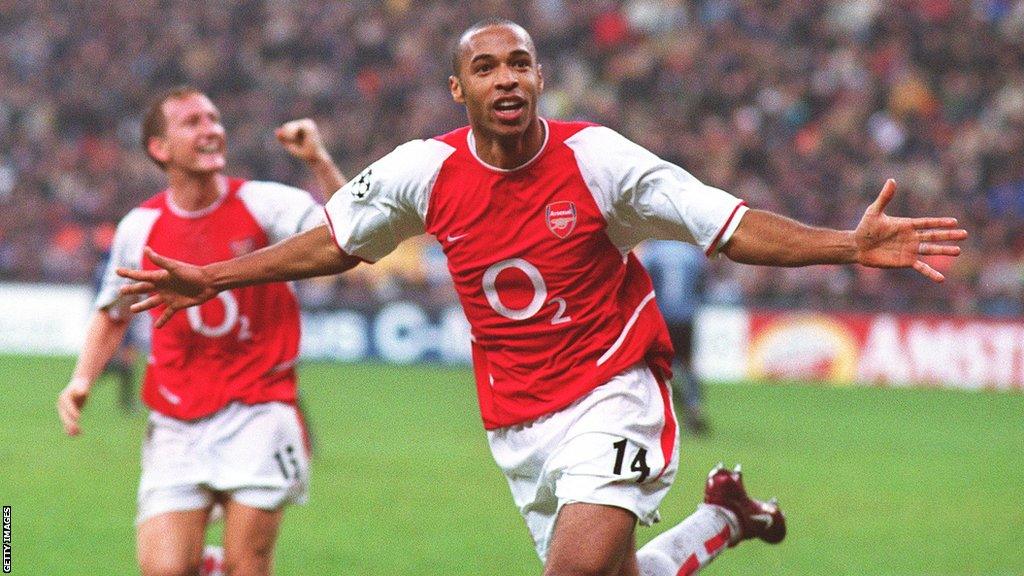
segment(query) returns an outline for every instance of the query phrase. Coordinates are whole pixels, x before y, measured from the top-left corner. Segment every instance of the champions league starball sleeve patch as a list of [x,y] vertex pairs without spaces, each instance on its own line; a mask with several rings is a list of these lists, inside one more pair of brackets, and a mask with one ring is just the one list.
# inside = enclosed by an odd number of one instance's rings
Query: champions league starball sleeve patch
[[354,181],[350,190],[351,195],[357,200],[361,200],[365,198],[369,195],[371,188],[371,181],[373,173],[372,168],[369,168],[359,175],[357,179]]

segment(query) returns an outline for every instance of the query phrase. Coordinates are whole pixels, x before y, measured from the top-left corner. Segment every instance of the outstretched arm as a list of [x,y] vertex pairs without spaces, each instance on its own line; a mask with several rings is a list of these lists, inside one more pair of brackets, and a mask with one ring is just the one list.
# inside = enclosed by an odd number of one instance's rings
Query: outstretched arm
[[878,268],[912,268],[937,283],[943,281],[944,276],[920,259],[926,255],[958,256],[961,247],[942,243],[962,241],[967,238],[966,230],[956,228],[956,218],[902,218],[885,215],[883,211],[896,192],[896,182],[889,179],[874,202],[870,204],[855,231],[842,231],[811,227],[770,212],[749,210],[722,251],[728,258],[741,263],[791,267],[815,264],[846,264],[855,263]]
[[304,161],[311,170],[325,192],[326,196],[323,201],[329,200],[334,193],[347,183],[347,179],[334,162],[326,148],[316,123],[312,119],[305,118],[287,122],[276,129],[275,136],[281,144],[290,154]]
[[131,306],[131,310],[136,313],[162,305],[167,307],[154,325],[159,329],[179,310],[200,304],[212,298],[221,291],[244,286],[281,281],[288,281],[341,273],[357,265],[361,260],[342,251],[335,243],[325,224],[267,247],[234,259],[201,266],[196,266],[161,256],[147,247],[145,251],[147,257],[161,269],[155,270],[136,270],[117,268],[118,275],[137,281],[121,289],[124,295],[150,295],[145,299]]

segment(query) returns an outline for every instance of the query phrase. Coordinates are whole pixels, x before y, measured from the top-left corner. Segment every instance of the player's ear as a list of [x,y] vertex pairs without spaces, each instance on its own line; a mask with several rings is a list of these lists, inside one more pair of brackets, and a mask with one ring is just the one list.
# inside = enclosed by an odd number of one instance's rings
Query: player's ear
[[461,82],[457,76],[451,75],[449,78],[449,86],[452,97],[455,102],[461,104],[465,104],[465,100],[462,87]]
[[538,88],[538,92],[543,92],[544,87],[543,66],[538,62],[536,67],[537,73],[539,79]]
[[166,164],[170,158],[170,154],[167,147],[165,138],[155,136],[149,138],[147,145],[147,150],[150,156],[162,164]]

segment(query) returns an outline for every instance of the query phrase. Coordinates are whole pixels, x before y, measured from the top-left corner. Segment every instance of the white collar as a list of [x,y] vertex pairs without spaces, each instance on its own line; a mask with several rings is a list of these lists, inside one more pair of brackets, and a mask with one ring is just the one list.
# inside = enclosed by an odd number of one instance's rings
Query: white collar
[[524,163],[516,167],[507,169],[494,166],[482,160],[477,154],[475,146],[475,139],[471,128],[467,134],[467,144],[472,155],[478,162],[488,169],[499,172],[507,173],[519,170],[531,164],[543,153],[547,146],[549,140],[550,132],[547,121],[543,118],[539,118],[544,131],[544,137],[542,145],[536,154]]
[[196,219],[207,215],[211,213],[221,206],[227,197],[230,187],[230,183],[225,180],[223,188],[218,197],[209,205],[203,208],[193,211],[185,210],[174,203],[172,195],[169,188],[166,197],[166,201],[169,211],[176,216],[187,219]]

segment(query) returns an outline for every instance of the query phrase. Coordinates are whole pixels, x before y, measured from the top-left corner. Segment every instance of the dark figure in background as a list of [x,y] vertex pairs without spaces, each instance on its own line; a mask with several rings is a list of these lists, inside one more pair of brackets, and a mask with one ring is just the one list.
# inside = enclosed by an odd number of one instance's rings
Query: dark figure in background
[[[139,411],[137,399],[135,365],[143,343],[138,331],[139,318],[135,318],[126,332],[125,336],[112,356],[103,369],[100,378],[110,375],[117,378],[119,386],[118,398],[121,409],[126,413],[134,413]],[[99,292],[110,257],[109,245],[107,246],[93,274],[92,283],[94,294]]]
[[707,433],[708,425],[702,411],[702,384],[693,369],[693,348],[694,322],[697,311],[703,301],[707,283],[708,261],[700,249],[693,245],[679,242],[654,240],[644,243],[640,257],[652,280],[657,296],[656,300],[668,327],[669,334],[675,353],[673,372],[678,377],[673,380],[674,398],[677,412],[682,412],[686,430],[695,435]]

